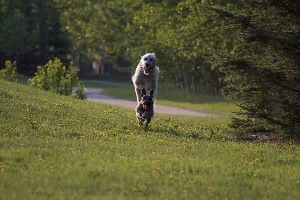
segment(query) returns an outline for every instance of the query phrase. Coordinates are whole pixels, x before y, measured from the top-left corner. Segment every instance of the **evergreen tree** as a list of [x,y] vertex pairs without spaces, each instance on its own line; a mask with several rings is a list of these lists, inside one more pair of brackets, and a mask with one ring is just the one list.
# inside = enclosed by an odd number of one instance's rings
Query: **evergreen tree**
[[45,1],[47,0],[30,0],[26,1],[12,0],[0,0],[0,66],[4,65],[5,60],[12,60],[16,61],[18,72],[29,75],[33,74],[38,64],[45,64],[47,60],[51,59],[55,57],[60,57],[63,61],[67,61],[68,54],[70,54],[70,43],[65,32],[61,26],[60,20],[61,10],[56,9],[53,5],[53,0]]
[[228,86],[226,92],[238,99],[237,103],[241,109],[239,113],[241,117],[233,119],[232,126],[245,133],[254,132],[264,132],[268,131],[290,135],[300,136],[300,28],[300,2],[292,0],[275,0],[271,1],[251,1],[251,3],[246,3],[236,12],[214,7],[208,7],[220,17],[219,19],[225,19],[228,23],[225,29],[237,34],[236,35],[238,47],[234,53],[223,52],[216,49],[214,56],[221,65],[226,74]]

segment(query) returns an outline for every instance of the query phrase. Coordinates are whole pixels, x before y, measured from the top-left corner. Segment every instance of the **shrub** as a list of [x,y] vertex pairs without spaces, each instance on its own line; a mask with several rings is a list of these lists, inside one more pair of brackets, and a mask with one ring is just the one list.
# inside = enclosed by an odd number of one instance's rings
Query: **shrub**
[[7,81],[16,82],[17,80],[16,66],[16,62],[6,61],[5,64],[5,68],[1,70],[0,71],[0,79],[6,80]]
[[[72,62],[68,68],[64,66],[62,62],[57,58],[53,59],[55,60],[49,60],[47,64],[44,66],[39,66],[37,67],[37,71],[32,79],[29,79],[29,82],[32,86],[43,89],[47,91],[52,91],[59,94],[68,96],[72,94],[73,89],[78,83],[78,78],[77,71],[78,73],[78,68],[74,67]],[[81,82],[80,84],[80,88],[84,88],[83,84]],[[84,95],[84,94],[82,91],[81,98],[82,100]]]
[[74,97],[80,99],[86,99],[85,92],[85,88],[83,82],[79,81],[78,84],[78,88],[76,89]]

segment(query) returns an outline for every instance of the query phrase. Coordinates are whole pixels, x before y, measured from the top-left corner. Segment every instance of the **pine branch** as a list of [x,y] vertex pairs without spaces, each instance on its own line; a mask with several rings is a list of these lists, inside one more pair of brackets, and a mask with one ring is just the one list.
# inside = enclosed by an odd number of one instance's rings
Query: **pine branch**
[[241,15],[234,14],[233,12],[227,11],[220,8],[214,7],[208,5],[204,6],[204,7],[210,10],[219,16],[225,18],[233,20],[230,22],[233,24],[239,24],[246,28],[250,26],[251,16]]

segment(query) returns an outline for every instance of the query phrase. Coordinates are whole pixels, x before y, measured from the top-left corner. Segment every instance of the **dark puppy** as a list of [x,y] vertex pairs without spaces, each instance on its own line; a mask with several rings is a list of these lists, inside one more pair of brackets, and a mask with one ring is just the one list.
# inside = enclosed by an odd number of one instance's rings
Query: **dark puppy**
[[150,94],[146,94],[146,91],[143,87],[141,95],[141,100],[137,106],[135,110],[136,112],[136,116],[140,126],[145,122],[145,123],[146,128],[151,121],[152,116],[153,118],[154,113],[153,102],[154,104],[153,98],[154,90],[152,89],[150,90]]

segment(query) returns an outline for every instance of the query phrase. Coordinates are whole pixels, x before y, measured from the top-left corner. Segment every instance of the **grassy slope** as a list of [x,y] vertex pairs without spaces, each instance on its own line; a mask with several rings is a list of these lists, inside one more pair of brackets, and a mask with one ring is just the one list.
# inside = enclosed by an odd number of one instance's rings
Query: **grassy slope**
[[300,177],[299,165],[300,159],[300,148],[296,146],[265,144],[241,143],[208,139],[226,131],[227,118],[201,118],[181,117],[157,115],[149,130],[138,127],[134,117],[134,113],[117,108],[61,96],[33,89],[26,86],[0,81],[0,187],[1,199],[100,199],[177,199],[295,199],[299,197]]

